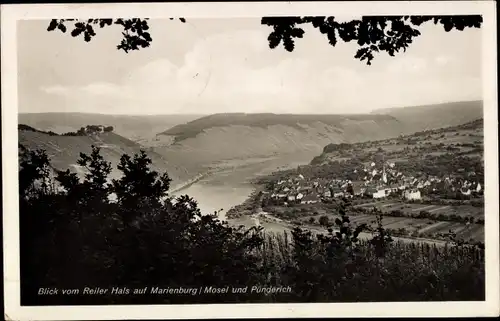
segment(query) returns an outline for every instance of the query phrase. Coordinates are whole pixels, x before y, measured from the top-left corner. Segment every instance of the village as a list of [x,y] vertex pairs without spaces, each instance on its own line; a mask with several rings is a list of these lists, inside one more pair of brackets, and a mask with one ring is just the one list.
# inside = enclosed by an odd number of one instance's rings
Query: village
[[476,174],[472,171],[467,173],[470,179],[464,179],[460,176],[451,174],[440,177],[429,175],[409,175],[399,170],[394,162],[383,161],[378,164],[372,162],[358,168],[353,168],[354,180],[341,177],[323,178],[309,177],[299,174],[273,182],[271,190],[263,192],[263,201],[269,204],[280,206],[292,206],[298,204],[313,204],[321,202],[328,202],[336,198],[380,199],[389,198],[396,198],[406,201],[413,201],[425,198],[440,198],[469,199],[482,194],[482,188],[481,183],[474,179]]

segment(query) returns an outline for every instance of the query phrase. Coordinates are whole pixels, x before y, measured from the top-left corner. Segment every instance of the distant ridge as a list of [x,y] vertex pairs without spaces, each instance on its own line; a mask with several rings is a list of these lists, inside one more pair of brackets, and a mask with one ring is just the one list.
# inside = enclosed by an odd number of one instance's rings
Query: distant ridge
[[393,116],[407,126],[409,132],[413,132],[428,129],[440,128],[454,126],[466,123],[478,119],[483,118],[483,100],[477,100],[473,101],[454,102],[431,105],[427,105],[398,108],[389,108],[374,110],[371,114],[381,114]]

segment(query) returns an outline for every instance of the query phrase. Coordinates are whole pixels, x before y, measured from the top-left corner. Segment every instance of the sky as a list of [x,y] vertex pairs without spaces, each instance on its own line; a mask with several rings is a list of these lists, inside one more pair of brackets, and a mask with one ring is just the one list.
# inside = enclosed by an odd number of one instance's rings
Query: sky
[[478,100],[482,97],[481,74],[481,29],[445,32],[442,27],[429,24],[420,27],[421,33],[406,52],[391,57],[384,53],[377,55],[370,66],[354,58],[357,46],[351,43],[341,43],[334,47],[330,46],[326,37],[314,29],[305,26],[304,39],[297,39],[295,50],[289,53],[281,46],[275,49],[269,49],[267,38],[272,29],[260,23],[260,19],[187,19],[187,23],[168,19],[150,20],[150,30],[153,40],[151,47],[127,53],[115,49],[122,36],[118,25],[96,30],[97,35],[89,43],[58,31],[46,32],[49,21],[27,20],[18,22],[18,80],[19,112],[82,112],[112,114],[200,114],[241,112],[252,113],[259,112],[307,114],[365,113],[380,108],[412,106],[455,101]]

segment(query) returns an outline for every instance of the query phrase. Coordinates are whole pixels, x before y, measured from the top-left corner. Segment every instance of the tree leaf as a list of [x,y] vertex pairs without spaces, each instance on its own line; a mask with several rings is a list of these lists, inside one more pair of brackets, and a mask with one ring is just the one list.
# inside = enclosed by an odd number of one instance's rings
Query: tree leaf
[[83,31],[83,29],[77,28],[75,29],[73,29],[71,33],[72,36],[75,37],[79,36]]
[[47,31],[51,31],[55,30],[58,25],[58,23],[56,19],[52,19],[47,29]]
[[58,29],[64,33],[65,33],[67,29],[65,25],[61,23],[61,24],[58,25]]

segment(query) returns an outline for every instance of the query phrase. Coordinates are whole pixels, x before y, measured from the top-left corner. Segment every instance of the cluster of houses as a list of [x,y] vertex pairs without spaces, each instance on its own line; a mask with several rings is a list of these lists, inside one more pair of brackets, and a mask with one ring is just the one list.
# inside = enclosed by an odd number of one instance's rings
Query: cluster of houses
[[337,179],[305,178],[301,173],[295,177],[280,180],[275,183],[273,190],[265,194],[276,203],[284,205],[295,204],[312,204],[320,202],[326,199],[345,197],[366,197],[378,199],[396,195],[406,200],[418,200],[422,198],[422,192],[438,192],[444,190],[449,190],[469,196],[482,191],[481,183],[463,180],[448,176],[440,177],[427,175],[423,177],[408,176],[397,170],[395,164],[383,162],[381,169],[377,169],[377,165],[373,162],[361,169],[354,169],[354,173],[358,173],[359,180]]

